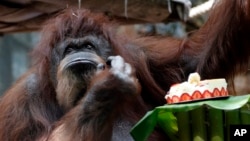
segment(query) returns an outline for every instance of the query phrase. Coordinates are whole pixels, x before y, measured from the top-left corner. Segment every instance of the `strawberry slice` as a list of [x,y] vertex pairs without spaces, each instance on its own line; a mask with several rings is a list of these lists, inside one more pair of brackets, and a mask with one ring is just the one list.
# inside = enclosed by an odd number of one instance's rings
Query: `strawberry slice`
[[215,97],[219,97],[220,95],[220,91],[217,89],[219,88],[215,88],[213,92],[213,96]]
[[179,97],[177,96],[173,96],[172,99],[172,103],[176,103],[180,101]]
[[227,96],[228,95],[228,91],[223,87],[221,91],[221,96]]
[[186,93],[185,93],[181,95],[180,100],[181,101],[190,101],[192,99],[190,95]]
[[207,90],[205,90],[203,94],[203,97],[206,98],[211,98],[212,97],[212,93]]
[[192,99],[196,100],[197,99],[201,99],[202,97],[202,95],[200,91],[195,91],[192,95]]
[[169,96],[167,99],[167,103],[170,104],[172,103],[172,100]]

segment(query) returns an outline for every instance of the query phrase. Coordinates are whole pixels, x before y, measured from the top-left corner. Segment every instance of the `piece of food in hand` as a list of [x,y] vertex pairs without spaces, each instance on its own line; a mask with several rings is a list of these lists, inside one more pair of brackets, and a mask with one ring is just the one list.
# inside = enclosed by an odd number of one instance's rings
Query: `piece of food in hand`
[[228,96],[227,85],[227,83],[225,79],[224,78],[214,79],[209,79],[201,81],[200,79],[200,75],[197,73],[191,73],[189,76],[188,81],[182,82],[184,83],[175,84],[170,87],[170,89],[165,97],[166,100],[168,104],[175,103],[191,101],[196,100],[208,99],[218,97]]

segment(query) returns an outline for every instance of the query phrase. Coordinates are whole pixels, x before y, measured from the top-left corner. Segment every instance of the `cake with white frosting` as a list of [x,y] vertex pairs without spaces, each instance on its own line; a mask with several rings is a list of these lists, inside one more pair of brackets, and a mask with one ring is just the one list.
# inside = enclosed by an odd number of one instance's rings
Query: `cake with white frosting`
[[227,85],[227,84],[226,80],[222,78],[218,79],[209,79],[201,81],[198,73],[193,73],[189,75],[188,81],[181,83],[172,85],[169,91],[165,97],[165,100],[166,98],[168,104],[196,100],[211,98],[217,97],[221,97],[228,96]]

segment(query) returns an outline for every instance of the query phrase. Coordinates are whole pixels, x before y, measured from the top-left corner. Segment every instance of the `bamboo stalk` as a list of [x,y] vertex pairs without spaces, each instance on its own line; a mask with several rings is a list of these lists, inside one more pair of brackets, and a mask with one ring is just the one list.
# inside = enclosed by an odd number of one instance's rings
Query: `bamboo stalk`
[[204,108],[202,107],[196,109],[191,111],[192,127],[192,129],[193,141],[206,141],[206,130],[205,121]]
[[208,112],[209,132],[209,137],[211,141],[224,141],[224,136],[223,119],[223,112],[222,110],[212,109],[214,108],[209,108]]
[[191,132],[190,123],[189,112],[177,112],[176,114],[178,126],[178,133],[180,141],[191,141]]
[[241,124],[243,124],[250,125],[250,110],[246,109],[241,109],[240,112],[240,116]]
[[226,129],[227,134],[226,137],[227,135],[227,140],[230,141],[230,125],[235,125],[240,124],[240,120],[239,111],[237,108],[237,110],[227,111],[225,111],[225,115]]

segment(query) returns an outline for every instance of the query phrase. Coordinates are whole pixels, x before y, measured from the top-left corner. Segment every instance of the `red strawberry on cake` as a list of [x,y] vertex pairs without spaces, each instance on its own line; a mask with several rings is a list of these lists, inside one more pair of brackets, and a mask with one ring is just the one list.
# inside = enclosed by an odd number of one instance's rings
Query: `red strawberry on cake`
[[185,93],[181,95],[180,100],[181,101],[188,101],[192,99],[192,98],[189,94]]
[[213,96],[212,93],[207,90],[205,90],[203,94],[203,97],[206,98],[211,98]]
[[200,91],[197,90],[193,92],[192,97],[193,100],[200,99],[202,98],[202,95]]
[[228,96],[227,88],[227,84],[226,80],[222,78],[218,79],[209,79],[201,81],[198,73],[191,73],[189,76],[188,81],[181,83],[172,85],[169,91],[165,97],[167,101],[168,104],[196,100],[211,98],[224,96]]

